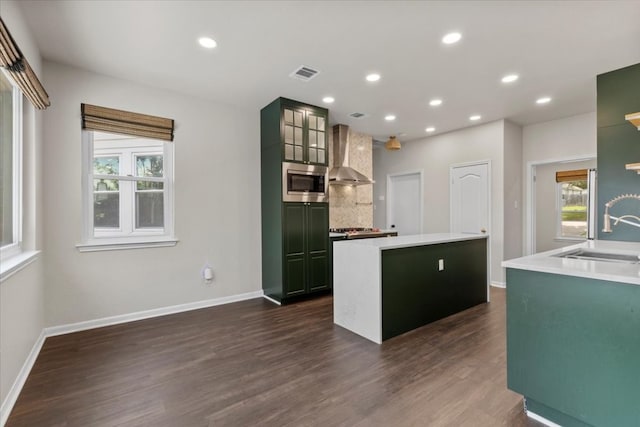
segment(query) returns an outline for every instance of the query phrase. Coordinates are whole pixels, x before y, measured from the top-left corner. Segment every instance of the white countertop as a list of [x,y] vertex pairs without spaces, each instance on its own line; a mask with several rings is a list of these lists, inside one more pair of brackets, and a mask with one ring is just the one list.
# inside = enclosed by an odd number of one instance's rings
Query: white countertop
[[382,250],[419,246],[468,240],[487,238],[487,234],[472,234],[450,233],[434,233],[432,234],[409,235],[403,236],[393,236],[374,238],[339,241],[334,242],[335,245],[355,245],[373,247]]
[[630,264],[618,262],[598,261],[555,257],[555,255],[577,249],[583,248],[600,251],[634,255],[640,254],[640,242],[627,242],[595,240],[523,257],[502,262],[502,267],[589,278],[640,285],[640,264]]

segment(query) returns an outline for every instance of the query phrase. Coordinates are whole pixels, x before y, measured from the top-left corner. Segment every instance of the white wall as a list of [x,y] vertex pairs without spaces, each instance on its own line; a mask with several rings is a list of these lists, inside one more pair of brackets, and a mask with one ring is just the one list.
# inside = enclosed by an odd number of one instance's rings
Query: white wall
[[[45,82],[53,102],[44,120],[46,164],[44,168],[46,224],[46,324],[59,325],[261,290],[260,235],[260,183],[259,112],[239,110],[207,101],[104,76],[51,62],[45,62]],[[175,119],[175,229],[179,242],[176,247],[81,253],[74,246],[80,242],[82,218],[81,185],[81,102]],[[215,277],[212,285],[202,284],[200,272],[205,262],[211,263]]]
[[596,113],[592,112],[561,119],[531,125],[523,127],[523,160],[525,165],[529,162],[556,160],[571,158],[580,158],[595,157],[597,149],[596,140]]
[[[382,149],[374,150],[373,167],[375,183],[373,187],[374,197],[374,227],[386,228],[386,190],[387,174],[424,170],[424,208],[423,233],[449,232],[450,227],[449,202],[449,169],[451,165],[482,160],[491,160],[491,192],[492,196],[491,207],[491,275],[494,282],[504,282],[504,272],[500,265],[503,259],[504,235],[503,227],[504,203],[503,167],[504,157],[503,141],[504,137],[504,120],[493,122],[415,141],[403,143],[401,150],[393,152]],[[379,196],[385,196],[385,200],[381,201]]]
[[533,229],[534,217],[530,207],[534,192],[531,177],[532,172],[531,168],[536,164],[550,163],[563,160],[596,158],[597,149],[597,128],[596,113],[592,112],[523,127],[523,165],[524,193],[523,208],[525,215],[524,233],[525,237],[525,253],[533,252],[531,245]]
[[523,234],[522,185],[523,168],[522,161],[523,148],[522,143],[522,128],[518,125],[505,121],[504,134],[504,253],[503,255],[505,260],[522,256]]
[[[10,389],[38,338],[44,325],[43,254],[39,259],[22,270],[0,283],[0,401],[4,404]],[[26,250],[42,249],[42,177],[41,173],[42,159],[42,139],[41,126],[43,113],[36,110],[25,98],[24,102],[23,169],[23,245]],[[0,14],[10,32],[37,75],[42,79],[41,60],[39,52],[16,2],[9,0],[2,0],[0,4]]]

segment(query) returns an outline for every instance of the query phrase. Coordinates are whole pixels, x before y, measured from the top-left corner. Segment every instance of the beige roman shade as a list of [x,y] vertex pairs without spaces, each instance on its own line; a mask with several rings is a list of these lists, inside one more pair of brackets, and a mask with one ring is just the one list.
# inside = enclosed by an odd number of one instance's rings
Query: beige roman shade
[[579,169],[581,170],[560,171],[556,172],[556,182],[566,182],[584,180],[588,179],[588,169]]
[[46,109],[50,104],[49,96],[22,53],[4,24],[4,22],[0,17],[0,66],[6,69],[23,93],[32,103],[37,109]]
[[174,121],[171,119],[131,112],[86,104],[81,104],[82,122],[82,128],[86,130],[98,131],[129,135],[169,141],[173,141]]

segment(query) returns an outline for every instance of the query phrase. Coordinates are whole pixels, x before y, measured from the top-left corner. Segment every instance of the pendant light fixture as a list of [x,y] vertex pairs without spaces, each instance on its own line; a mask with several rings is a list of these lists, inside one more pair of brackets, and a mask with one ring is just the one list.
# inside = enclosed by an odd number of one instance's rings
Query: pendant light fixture
[[387,150],[394,151],[398,150],[402,147],[400,143],[395,136],[391,136],[389,140],[385,143],[385,147]]

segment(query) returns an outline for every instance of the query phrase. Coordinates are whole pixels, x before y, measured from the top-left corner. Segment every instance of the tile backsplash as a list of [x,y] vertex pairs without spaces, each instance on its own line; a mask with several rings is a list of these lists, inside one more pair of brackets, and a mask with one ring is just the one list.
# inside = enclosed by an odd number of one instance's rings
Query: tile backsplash
[[[349,186],[330,184],[329,194],[330,228],[358,227],[369,228],[373,226],[373,198],[372,185]],[[373,177],[372,164],[372,136],[356,132],[349,129],[349,165],[369,178]],[[330,168],[334,167],[332,134],[330,131],[329,138],[330,157],[329,162]]]

